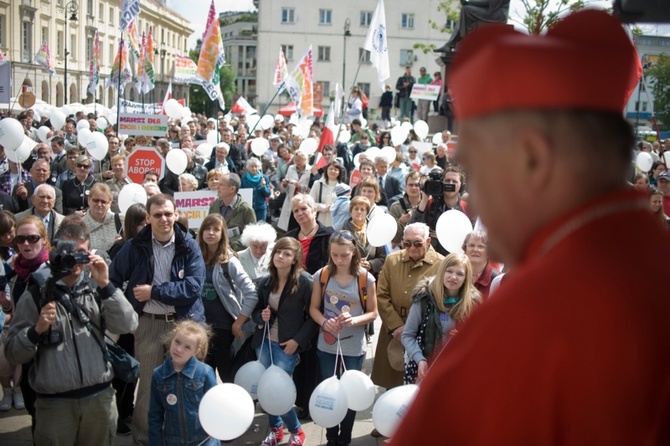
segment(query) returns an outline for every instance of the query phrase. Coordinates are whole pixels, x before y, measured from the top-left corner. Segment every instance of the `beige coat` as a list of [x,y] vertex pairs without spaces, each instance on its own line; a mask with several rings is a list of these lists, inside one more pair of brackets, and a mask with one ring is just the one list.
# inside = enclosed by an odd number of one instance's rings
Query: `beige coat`
[[377,297],[379,314],[382,320],[382,325],[375,354],[371,379],[375,384],[388,389],[401,385],[403,380],[403,372],[393,370],[389,364],[387,356],[387,346],[392,338],[388,332],[405,324],[412,302],[412,296],[414,289],[420,280],[429,275],[444,257],[430,247],[421,261],[415,263],[408,256],[405,249],[388,255],[378,279]]

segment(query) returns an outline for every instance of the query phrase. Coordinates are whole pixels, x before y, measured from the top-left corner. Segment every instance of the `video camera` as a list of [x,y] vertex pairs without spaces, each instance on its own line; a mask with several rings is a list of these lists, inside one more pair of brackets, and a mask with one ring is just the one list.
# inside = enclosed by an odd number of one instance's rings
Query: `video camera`
[[76,252],[76,243],[73,241],[65,240],[61,240],[57,242],[55,249],[50,252],[49,259],[50,268],[52,272],[52,276],[61,278],[70,274],[76,265],[81,264],[86,264],[90,263],[90,257],[88,252]]
[[452,192],[456,191],[456,184],[446,184],[442,182],[443,171],[440,169],[435,169],[430,172],[428,176],[429,178],[422,184],[421,190],[427,194],[434,197],[440,197],[445,192]]

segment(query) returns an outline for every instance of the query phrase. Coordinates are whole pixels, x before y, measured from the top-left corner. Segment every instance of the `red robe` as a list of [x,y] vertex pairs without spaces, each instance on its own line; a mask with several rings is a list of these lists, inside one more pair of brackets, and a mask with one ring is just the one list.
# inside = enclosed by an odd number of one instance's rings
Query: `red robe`
[[670,253],[670,238],[656,217],[649,212],[647,200],[629,191],[607,196],[571,212],[547,227],[533,238],[520,265],[497,292],[496,298],[488,301],[476,310],[438,356],[421,385],[419,393],[391,442],[392,446],[435,444],[470,445],[546,445],[550,444],[617,445],[670,445],[670,272],[667,258]]

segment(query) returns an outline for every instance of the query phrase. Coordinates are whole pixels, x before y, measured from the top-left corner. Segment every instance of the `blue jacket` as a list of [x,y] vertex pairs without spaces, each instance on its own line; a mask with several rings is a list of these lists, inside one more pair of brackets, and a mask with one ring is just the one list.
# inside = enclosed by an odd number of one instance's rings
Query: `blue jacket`
[[[205,322],[204,309],[201,299],[202,290],[206,273],[204,262],[200,249],[193,237],[179,225],[175,223],[175,255],[172,263],[170,282],[152,286],[151,299],[165,304],[174,306],[177,320],[189,318],[199,322]],[[136,311],[141,314],[144,307],[144,303],[137,301],[134,296],[133,288],[137,285],[152,284],[153,278],[153,256],[151,227],[148,225],[140,231],[136,237],[125,243],[114,259],[110,267],[110,281],[117,287],[121,289],[124,283],[128,282],[125,288],[125,295]]]
[[148,417],[149,429],[149,446],[167,446],[171,445],[188,446],[202,445],[207,446],[217,446],[221,443],[213,438],[203,442],[208,436],[199,422],[198,411],[201,400],[206,392],[217,385],[216,377],[212,368],[193,357],[188,361],[181,372],[176,372],[172,365],[172,359],[168,356],[164,363],[153,370],[151,386],[151,397]]
[[254,210],[263,209],[267,207],[266,199],[271,195],[270,184],[269,178],[265,175],[261,175],[265,180],[265,186],[261,186],[260,182],[255,184],[247,178],[246,174],[241,177],[241,188],[253,188],[253,201],[252,206]]

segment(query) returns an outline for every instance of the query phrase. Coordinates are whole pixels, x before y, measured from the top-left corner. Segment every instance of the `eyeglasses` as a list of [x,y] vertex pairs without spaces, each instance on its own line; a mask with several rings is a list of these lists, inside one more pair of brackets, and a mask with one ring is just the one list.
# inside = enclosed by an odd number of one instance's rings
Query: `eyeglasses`
[[423,247],[425,242],[423,241],[403,241],[403,247],[405,248],[409,248],[413,246],[416,248],[418,248]]
[[484,251],[487,249],[487,245],[479,244],[468,243],[467,245],[466,243],[466,248],[474,250],[476,249],[477,250]]
[[411,153],[418,153],[418,152],[414,150],[411,150],[407,152]]
[[152,217],[158,220],[159,220],[163,217],[169,218],[173,216],[174,214],[174,212],[166,212],[164,213],[158,213],[152,214]]
[[33,235],[20,235],[15,237],[15,240],[18,245],[22,245],[23,244],[27,241],[30,245],[35,244],[41,240],[43,238],[39,235]]
[[90,167],[90,165],[86,164],[77,164],[76,167],[82,169],[89,169]]
[[341,237],[349,241],[353,241],[354,240],[353,236],[351,232],[346,230],[341,230],[343,231],[338,231],[334,232],[331,236],[331,240],[338,238],[336,237]]
[[105,205],[109,204],[109,202],[103,199],[91,198],[91,200],[94,204]]

